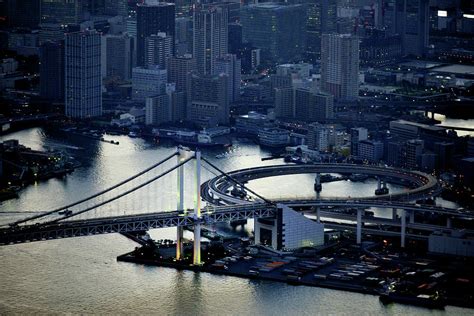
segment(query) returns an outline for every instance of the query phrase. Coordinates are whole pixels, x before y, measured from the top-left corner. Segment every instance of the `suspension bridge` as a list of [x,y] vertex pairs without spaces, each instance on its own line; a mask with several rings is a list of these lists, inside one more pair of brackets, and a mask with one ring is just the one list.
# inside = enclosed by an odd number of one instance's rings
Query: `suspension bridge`
[[[202,156],[200,151],[193,151],[183,148],[178,149],[157,163],[134,175],[112,186],[77,201],[49,211],[33,213],[34,215],[14,221],[0,228],[0,245],[4,245],[102,234],[134,232],[167,227],[177,227],[176,241],[176,260],[183,259],[183,228],[191,225],[194,231],[193,252],[193,264],[197,265],[201,264],[201,226],[210,224],[255,218],[274,218],[279,210],[279,204],[260,195],[241,182],[242,178],[231,176],[243,174],[236,172],[228,174]],[[382,220],[377,223],[399,227],[403,246],[407,228],[429,231],[440,229],[453,230],[449,223],[445,227],[433,226],[413,222],[411,215],[417,212],[433,212],[452,217],[473,217],[470,213],[430,206],[423,206],[387,200],[344,200],[339,199],[327,200],[318,199],[314,200],[291,200],[278,202],[292,206],[314,206],[318,209],[317,221],[321,220],[320,215],[324,217],[355,221],[356,225],[357,242],[360,243],[362,230],[374,230],[373,228],[363,227],[363,222],[376,222],[373,218],[364,217],[364,208],[377,207],[402,210],[404,214],[399,221],[395,217],[392,222]],[[219,193],[207,184],[221,182],[227,186],[231,183],[252,195],[252,201],[232,199],[232,203],[216,203],[208,197],[208,205],[202,206],[201,194],[214,195]],[[165,177],[176,173],[176,208],[158,208],[150,205],[150,190],[154,191],[157,186],[170,188],[170,180]],[[193,208],[185,208],[185,166],[190,166],[193,177],[191,188],[193,199]],[[356,207],[358,212],[353,217],[332,211],[330,207]],[[213,171],[215,181],[202,182],[202,168]],[[334,223],[329,225],[343,226],[352,230],[352,225]],[[410,222],[406,223],[405,211],[410,215]],[[139,200],[134,205],[127,204],[131,200]],[[330,208],[320,214],[320,207]],[[169,162],[173,163],[171,167],[164,166]],[[420,180],[422,185],[426,185],[426,181]],[[144,197],[138,194],[143,191]],[[130,199],[134,195],[139,198]],[[303,172],[298,168],[297,173]]]

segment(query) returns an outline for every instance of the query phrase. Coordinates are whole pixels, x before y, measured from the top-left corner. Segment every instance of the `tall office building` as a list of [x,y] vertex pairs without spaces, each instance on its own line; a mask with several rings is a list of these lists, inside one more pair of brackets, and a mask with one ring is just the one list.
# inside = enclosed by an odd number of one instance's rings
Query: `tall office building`
[[291,87],[280,87],[274,89],[274,96],[275,114],[277,118],[292,118],[295,116],[294,101],[294,89]]
[[158,34],[154,34],[149,36],[145,38],[145,66],[158,65],[161,69],[165,69],[168,58],[173,55],[173,47],[172,49],[173,42],[173,38],[169,35],[163,32],[159,32]]
[[168,63],[168,82],[175,83],[176,91],[187,92],[190,88],[190,83],[191,73],[196,70],[196,66],[195,59],[190,55],[186,55],[182,57],[173,57],[169,58]]
[[102,77],[113,77],[122,80],[130,80],[131,76],[132,62],[134,45],[133,44],[133,38],[126,34],[121,35],[108,35],[102,36],[101,54],[102,62],[101,61],[102,69]]
[[65,82],[64,75],[65,68],[64,59],[64,41],[60,41],[58,42],[45,42],[40,47],[40,95],[42,99],[53,101],[64,101],[64,86]]
[[190,98],[191,102],[188,103],[188,107],[187,114],[189,119],[201,125],[206,127],[229,123],[229,115],[228,84],[228,77],[225,75],[200,75],[194,74],[191,78],[191,87]]
[[118,16],[127,17],[128,15],[128,1],[126,0],[104,0],[104,14],[114,16]]
[[329,128],[322,124],[316,122],[312,123],[308,126],[308,130],[307,139],[309,148],[320,151],[327,151],[329,148]]
[[74,118],[88,118],[102,115],[102,89],[101,66],[101,38],[100,34],[94,31],[82,31],[84,32],[67,33],[65,39],[65,111],[67,116]]
[[306,54],[308,59],[313,62],[320,58],[321,50],[321,38],[323,33],[330,33],[336,31],[337,13],[337,0],[324,0],[318,1],[314,0],[307,3],[306,39]]
[[228,53],[228,12],[227,8],[218,6],[209,6],[205,8],[196,8],[193,14],[193,56],[196,60],[197,70],[200,74],[213,74],[216,59],[221,56]]
[[294,98],[293,100],[294,114],[293,118],[304,121],[310,121],[324,122],[328,119],[333,118],[333,108],[334,98],[332,95],[323,93],[317,93],[305,88],[294,89]]
[[166,90],[167,76],[167,72],[165,69],[161,69],[157,66],[151,66],[147,68],[143,67],[136,67],[132,69],[132,99],[139,101],[144,101],[148,97],[164,94]]
[[331,94],[339,101],[354,101],[358,99],[359,85],[359,38],[348,34],[323,34],[322,39],[321,68],[321,90]]
[[304,5],[300,4],[289,5],[272,3],[262,3],[243,7],[241,13],[242,34],[243,42],[251,43],[253,46],[261,49],[262,59],[272,63],[280,63],[292,61],[300,61],[305,53],[306,39],[306,9]]
[[83,13],[83,7],[80,0],[41,0],[41,23],[56,23],[64,25],[73,24],[77,24],[81,22]]
[[229,102],[234,102],[240,99],[241,70],[241,63],[239,59],[233,54],[228,54],[218,57],[216,60],[213,74],[217,75],[224,74],[228,76],[228,82],[229,80],[228,88]]
[[158,2],[138,4],[136,8],[137,18],[137,66],[145,66],[145,40],[148,36],[162,32],[163,32],[172,37],[172,49],[174,53],[175,16],[175,7],[174,3]]

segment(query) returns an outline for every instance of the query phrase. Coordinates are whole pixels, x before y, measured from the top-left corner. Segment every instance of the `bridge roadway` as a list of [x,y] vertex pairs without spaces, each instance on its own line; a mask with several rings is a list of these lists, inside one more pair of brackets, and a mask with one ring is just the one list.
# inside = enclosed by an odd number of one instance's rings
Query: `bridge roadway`
[[204,183],[201,187],[201,195],[206,201],[214,204],[218,203],[223,204],[236,204],[249,203],[244,200],[233,196],[228,191],[235,184],[230,178],[245,184],[252,180],[268,177],[292,174],[323,173],[358,174],[363,174],[388,179],[392,179],[401,183],[416,186],[404,192],[384,195],[365,197],[359,199],[396,200],[409,200],[423,198],[436,195],[440,192],[436,177],[422,172],[384,167],[366,165],[346,164],[336,164],[331,164],[291,165],[287,164],[283,165],[267,166],[243,169],[230,172],[226,175],[220,175]]
[[[103,234],[142,231],[158,228],[185,226],[192,226],[198,222],[208,224],[255,218],[275,217],[277,208],[276,204],[259,203],[255,202],[250,204],[219,206],[207,206],[202,209],[202,219],[193,218],[193,210],[150,213],[80,220],[72,220],[30,225],[23,225],[0,229],[0,245],[4,245],[37,241]],[[384,207],[405,209],[409,211],[417,211],[432,212],[452,216],[474,218],[474,214],[461,212],[438,207],[420,206],[397,202],[389,205],[385,202],[377,201],[351,201],[347,203],[340,200],[319,200],[315,201],[288,201],[284,203],[293,206],[307,206],[334,207],[342,206],[347,207]],[[355,222],[357,219],[355,215],[345,214],[328,209],[321,211],[320,215],[325,218]],[[399,227],[400,221],[367,216],[363,216],[362,222]],[[452,229],[440,226],[409,222],[406,227],[423,231],[448,230]],[[349,223],[337,223],[331,221],[326,223],[328,228],[337,227],[348,229],[353,229],[353,225]],[[400,233],[374,229],[370,227],[362,227],[363,232],[379,233],[383,235]]]

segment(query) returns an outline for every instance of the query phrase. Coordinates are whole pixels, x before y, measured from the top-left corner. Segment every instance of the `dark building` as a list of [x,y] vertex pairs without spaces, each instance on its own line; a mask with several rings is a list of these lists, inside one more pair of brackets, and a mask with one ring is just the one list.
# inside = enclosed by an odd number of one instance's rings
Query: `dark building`
[[7,13],[7,18],[8,26],[13,27],[19,27],[36,28],[40,21],[40,0],[8,0],[6,5]]
[[400,35],[386,35],[385,31],[373,30],[372,34],[366,37],[361,39],[360,46],[360,61],[361,65],[373,66],[382,65],[395,61],[402,56],[402,41]]
[[242,25],[238,23],[232,23],[228,25],[228,43],[229,41],[228,47],[229,53],[233,54],[237,54],[237,53],[242,47]]
[[174,51],[175,18],[175,6],[173,3],[159,2],[161,3],[149,4],[137,4],[137,66],[145,66],[145,38],[151,35],[156,34],[159,32],[163,32],[172,37],[173,41],[172,46]]
[[337,0],[323,0],[321,1],[309,1],[307,5],[306,34],[306,53],[308,60],[313,62],[319,59],[321,51],[321,35],[324,33],[336,32],[337,10]]
[[41,98],[51,101],[64,101],[64,85],[65,79],[64,74],[65,70],[64,57],[65,59],[64,45],[64,41],[54,42],[49,41],[41,45],[40,50],[40,94]]

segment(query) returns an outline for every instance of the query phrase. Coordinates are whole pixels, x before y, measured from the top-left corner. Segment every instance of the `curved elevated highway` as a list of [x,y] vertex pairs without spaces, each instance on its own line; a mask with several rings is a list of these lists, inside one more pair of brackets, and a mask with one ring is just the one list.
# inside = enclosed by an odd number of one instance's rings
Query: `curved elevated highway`
[[398,193],[359,198],[359,200],[390,200],[388,201],[412,200],[434,196],[440,193],[440,189],[436,178],[428,174],[416,171],[407,170],[385,167],[363,165],[345,164],[322,164],[300,165],[288,165],[284,165],[266,166],[236,170],[224,175],[219,176],[212,179],[203,184],[201,188],[202,197],[209,203],[223,205],[249,203],[249,202],[234,196],[229,193],[230,189],[234,187],[235,183],[232,179],[244,184],[256,179],[283,175],[296,174],[319,173],[360,174],[376,177],[403,184],[410,188],[406,191]]

